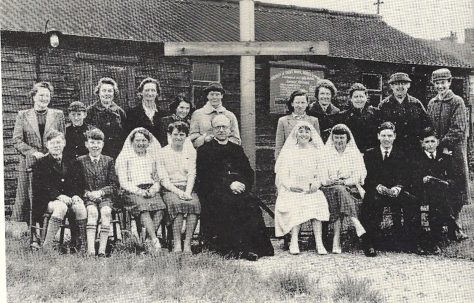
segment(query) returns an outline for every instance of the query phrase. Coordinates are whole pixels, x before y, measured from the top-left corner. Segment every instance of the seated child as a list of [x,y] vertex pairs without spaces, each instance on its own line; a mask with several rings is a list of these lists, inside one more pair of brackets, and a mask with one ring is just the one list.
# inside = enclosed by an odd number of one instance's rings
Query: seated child
[[43,248],[51,248],[54,238],[60,227],[64,218],[69,210],[73,212],[75,216],[75,222],[70,222],[72,235],[74,236],[75,248],[79,251],[83,252],[85,248],[86,227],[87,215],[86,209],[82,200],[79,196],[79,192],[76,186],[77,182],[75,172],[73,168],[74,164],[71,160],[63,156],[63,150],[65,146],[65,141],[64,134],[56,130],[52,130],[46,136],[46,146],[48,150],[48,154],[37,162],[33,169],[33,212],[34,222],[42,222],[42,218],[45,214],[50,213],[51,217],[48,224],[46,236],[43,244]]
[[117,182],[115,171],[113,158],[101,154],[104,143],[104,133],[100,130],[95,128],[86,132],[86,140],[85,145],[89,151],[88,155],[78,156],[77,163],[77,173],[79,180],[78,185],[81,189],[84,199],[86,205],[88,218],[87,223],[87,253],[90,255],[95,255],[95,237],[100,213],[101,229],[100,227],[98,257],[105,257],[105,252],[111,224],[112,207],[113,203],[112,198],[114,194]]

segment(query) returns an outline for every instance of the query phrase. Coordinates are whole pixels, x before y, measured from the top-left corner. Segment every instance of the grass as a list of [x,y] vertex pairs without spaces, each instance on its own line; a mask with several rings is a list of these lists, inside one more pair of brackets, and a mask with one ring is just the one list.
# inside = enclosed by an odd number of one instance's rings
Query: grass
[[460,214],[461,223],[464,231],[469,237],[469,238],[461,242],[454,242],[446,243],[441,247],[443,256],[447,257],[462,258],[469,259],[474,261],[474,204],[464,206]]
[[336,289],[333,295],[333,300],[336,302],[354,302],[375,303],[384,302],[385,300],[384,296],[379,291],[371,289],[371,281],[367,279],[358,279],[349,276],[345,276],[345,277],[339,280],[337,284]]

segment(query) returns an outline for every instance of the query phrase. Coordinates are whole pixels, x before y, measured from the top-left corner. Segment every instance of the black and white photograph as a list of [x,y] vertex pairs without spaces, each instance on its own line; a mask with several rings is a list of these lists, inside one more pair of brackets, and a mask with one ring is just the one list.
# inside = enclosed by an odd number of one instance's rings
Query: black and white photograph
[[473,0],[258,0],[0,0],[2,148],[0,238],[0,302],[371,302],[474,302],[474,21]]

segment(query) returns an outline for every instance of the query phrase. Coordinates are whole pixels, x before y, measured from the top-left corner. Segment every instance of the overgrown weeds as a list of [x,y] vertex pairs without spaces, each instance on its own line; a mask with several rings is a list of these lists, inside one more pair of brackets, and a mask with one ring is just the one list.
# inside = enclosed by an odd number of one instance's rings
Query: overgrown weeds
[[351,302],[368,303],[378,303],[386,301],[384,297],[379,291],[372,289],[372,282],[366,278],[360,279],[354,277],[346,276],[338,280],[335,291],[333,295],[333,300],[336,302]]

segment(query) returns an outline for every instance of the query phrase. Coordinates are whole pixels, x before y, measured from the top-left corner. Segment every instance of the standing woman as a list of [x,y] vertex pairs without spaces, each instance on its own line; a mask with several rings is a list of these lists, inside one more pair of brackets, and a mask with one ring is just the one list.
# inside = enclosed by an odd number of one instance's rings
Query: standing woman
[[189,127],[187,123],[181,121],[177,121],[169,125],[168,132],[170,139],[170,143],[159,151],[159,167],[158,171],[160,176],[161,184],[165,189],[162,195],[163,199],[166,204],[173,230],[173,238],[174,242],[173,251],[178,252],[182,251],[181,242],[181,232],[183,224],[183,218],[186,214],[186,227],[183,251],[189,253],[191,252],[191,241],[197,222],[197,218],[201,211],[200,203],[197,194],[193,191],[196,177],[196,152],[194,148],[191,144],[184,144],[189,132]]
[[180,121],[184,122],[190,125],[191,120],[191,116],[194,111],[194,107],[190,101],[186,99],[184,95],[179,94],[175,99],[169,106],[169,110],[171,115],[161,118],[160,123],[160,129],[161,131],[160,136],[158,139],[163,147],[169,143],[167,137],[169,124]]
[[306,91],[302,90],[296,90],[291,94],[289,99],[287,102],[288,112],[289,114],[280,118],[279,118],[277,127],[275,143],[275,159],[277,159],[282,148],[286,140],[289,136],[294,127],[298,121],[306,121],[310,123],[315,129],[320,134],[319,123],[317,118],[307,115],[306,113],[309,103],[308,97]]
[[334,84],[330,80],[324,79],[320,79],[317,83],[315,91],[315,98],[317,99],[311,106],[308,111],[308,114],[317,118],[318,118],[319,122],[321,136],[324,142],[326,142],[329,135],[332,127],[335,123],[334,119],[336,114],[341,111],[337,107],[332,104],[332,101],[335,97],[337,93],[337,90]]
[[134,129],[138,127],[142,127],[146,129],[157,138],[161,146],[165,146],[167,142],[160,138],[161,132],[166,132],[166,128],[164,129],[161,128],[160,119],[165,116],[164,112],[160,111],[159,110],[156,103],[157,99],[161,94],[161,90],[159,82],[155,79],[148,77],[147,76],[139,85],[137,89],[137,94],[142,103],[127,111],[127,117],[125,125],[126,133],[129,134]]
[[452,79],[451,73],[449,69],[443,68],[434,71],[432,74],[432,82],[438,95],[430,100],[427,111],[439,140],[439,148],[445,153],[452,153],[454,170],[456,173],[454,182],[455,182],[453,193],[457,193],[450,199],[453,214],[458,226],[458,230],[453,233],[450,232],[449,237],[453,240],[462,240],[468,237],[462,230],[459,221],[459,214],[463,206],[469,203],[470,194],[469,189],[469,178],[467,162],[467,149],[468,127],[467,112],[464,101],[460,96],[454,94],[450,87]]
[[323,193],[320,189],[321,184],[325,182],[326,171],[324,163],[324,145],[317,131],[308,121],[298,121],[285,143],[276,162],[275,168],[278,193],[275,208],[275,233],[277,237],[283,236],[291,231],[290,254],[299,254],[298,237],[301,224],[311,220],[318,254],[328,254],[322,242],[322,226],[321,221],[328,221],[329,213],[327,201]]
[[54,129],[63,133],[65,130],[64,114],[61,110],[49,109],[48,106],[51,100],[51,96],[54,90],[52,85],[47,82],[39,82],[35,84],[30,92],[33,102],[33,108],[19,111],[16,120],[13,132],[13,144],[15,148],[20,154],[18,181],[15,203],[11,219],[17,221],[28,222],[28,212],[29,206],[27,201],[29,201],[29,177],[27,171],[37,160],[43,157],[47,153],[46,142],[46,136],[48,132]]
[[229,141],[239,145],[241,144],[240,132],[239,131],[238,122],[235,114],[228,110],[222,105],[222,101],[225,91],[220,83],[210,83],[203,91],[207,98],[207,103],[201,108],[194,112],[191,119],[190,132],[190,138],[193,143],[195,148],[201,147],[204,143],[209,142],[214,139],[213,130],[211,122],[214,117],[219,114],[224,114],[231,122]]
[[357,145],[358,149],[363,153],[370,148],[376,147],[379,143],[377,139],[377,127],[380,125],[379,110],[368,103],[368,90],[362,83],[354,83],[351,87],[349,92],[350,100],[350,108],[335,115],[337,123],[345,124],[352,132],[354,141]]
[[341,254],[340,236],[341,224],[344,216],[349,217],[356,230],[357,236],[362,238],[366,231],[358,219],[357,209],[365,193],[362,187],[367,174],[363,158],[349,129],[345,124],[338,124],[333,127],[329,138],[326,144],[326,150],[325,154],[326,158],[327,175],[321,189],[324,193],[328,201],[331,219],[334,224],[334,232],[332,253]]
[[142,223],[151,241],[151,246],[157,251],[162,249],[156,234],[163,218],[166,207],[159,193],[160,189],[160,185],[158,173],[158,160],[157,156],[160,149],[160,145],[154,136],[147,130],[143,128],[136,128],[127,137],[122,150],[116,160],[116,170],[120,185],[125,190],[124,199],[125,207],[131,210],[132,215]]
[[105,136],[103,154],[110,156],[116,159],[122,147],[125,136],[124,124],[126,119],[125,111],[113,101],[118,97],[119,92],[117,83],[112,78],[104,77],[99,80],[97,85],[95,88],[95,93],[100,99],[87,108],[87,115],[85,122],[98,128],[103,132]]

